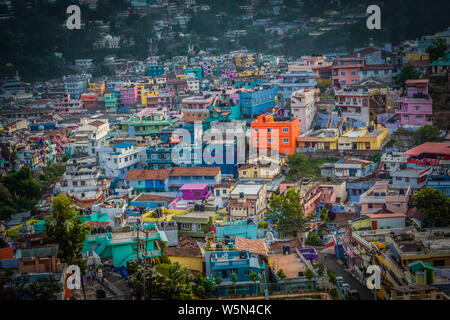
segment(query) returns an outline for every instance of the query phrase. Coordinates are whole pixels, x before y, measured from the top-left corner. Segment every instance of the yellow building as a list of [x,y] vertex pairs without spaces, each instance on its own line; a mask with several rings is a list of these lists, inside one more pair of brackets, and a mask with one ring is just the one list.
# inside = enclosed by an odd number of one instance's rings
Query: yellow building
[[260,179],[264,180],[269,181],[273,180],[275,176],[277,176],[280,172],[280,166],[276,164],[270,164],[270,163],[266,165],[246,164],[242,166],[238,169],[239,173],[239,177],[242,181],[242,179]]
[[103,96],[105,91],[105,83],[101,81],[97,82],[89,82],[88,92],[91,92],[96,93],[100,96]]
[[179,239],[177,246],[171,247],[166,248],[166,252],[171,262],[173,263],[177,262],[183,267],[195,272],[203,273],[203,269],[204,251],[198,245],[195,240],[189,237],[181,236]]
[[262,76],[263,74],[263,72],[256,70],[245,70],[236,74],[237,79],[238,78],[247,77],[251,77]]
[[249,67],[254,65],[255,63],[254,55],[252,54],[241,54],[233,57],[233,61],[236,67]]
[[427,53],[406,53],[405,57],[407,63],[414,61],[422,61],[420,60],[426,61],[430,60],[429,54]]

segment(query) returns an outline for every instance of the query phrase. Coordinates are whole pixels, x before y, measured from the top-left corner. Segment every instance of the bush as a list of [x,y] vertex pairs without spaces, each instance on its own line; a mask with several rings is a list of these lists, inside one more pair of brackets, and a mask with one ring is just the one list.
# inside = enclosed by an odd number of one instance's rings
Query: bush
[[258,228],[263,229],[267,229],[268,227],[268,223],[265,221],[260,221],[258,224]]
[[305,241],[306,246],[307,245],[314,246],[319,246],[323,245],[323,242],[320,236],[319,235],[312,232],[310,232],[307,237]]

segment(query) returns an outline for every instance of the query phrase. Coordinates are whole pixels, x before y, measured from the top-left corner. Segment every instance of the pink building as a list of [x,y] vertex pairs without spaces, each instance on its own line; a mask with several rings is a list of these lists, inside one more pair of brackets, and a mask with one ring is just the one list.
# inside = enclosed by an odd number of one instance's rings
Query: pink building
[[211,196],[212,192],[209,188],[209,184],[198,184],[192,183],[194,184],[185,184],[178,190],[182,192],[182,195],[177,197],[175,200],[168,205],[168,209],[187,209],[193,207],[198,201],[207,200]]
[[204,96],[195,96],[183,99],[182,101],[183,107],[183,121],[189,123],[193,123],[197,121],[203,122],[210,115],[208,107],[212,106],[216,98],[217,97],[209,93]]
[[418,80],[406,80],[406,95],[398,99],[399,107],[395,109],[400,127],[418,127],[429,124],[430,126],[432,123],[432,99],[428,93],[428,87],[429,79],[422,79]]
[[122,104],[126,104],[124,105],[131,104],[136,104],[138,96],[137,90],[137,86],[133,85],[128,85],[130,86],[125,86],[121,88],[120,87],[121,100]]
[[359,72],[364,66],[364,59],[360,57],[346,56],[337,56],[336,61],[332,67],[332,74],[333,86],[334,90],[340,89],[350,85],[355,85],[359,84]]
[[54,103],[54,108],[55,112],[63,114],[77,113],[81,113],[81,112],[83,108],[83,103],[81,100],[71,99],[70,95],[69,93],[65,93],[62,100],[56,100]]

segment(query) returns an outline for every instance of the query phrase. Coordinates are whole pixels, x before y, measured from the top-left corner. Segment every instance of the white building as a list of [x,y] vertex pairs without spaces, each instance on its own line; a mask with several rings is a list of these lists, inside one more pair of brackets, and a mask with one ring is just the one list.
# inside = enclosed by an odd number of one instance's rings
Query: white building
[[106,140],[107,135],[109,131],[109,124],[107,120],[90,120],[84,117],[81,121],[81,126],[75,131],[74,135],[75,141],[66,145],[65,149],[70,152],[70,155],[88,155],[92,157],[96,156],[96,148],[104,144]]
[[64,76],[63,79],[64,84],[65,92],[70,94],[71,97],[75,99],[79,99],[82,93],[86,92],[88,87],[89,82],[91,78],[91,74],[88,74],[84,73],[79,75],[74,75]]
[[316,102],[318,102],[319,96],[318,98],[319,90],[317,89],[301,89],[294,92],[291,97],[291,112],[294,117],[300,119],[300,132],[304,133],[310,130],[316,111],[317,111]]
[[335,108],[340,110],[339,116],[345,119],[353,119],[359,121],[369,123],[369,95],[367,89],[358,89],[347,88],[335,92]]
[[108,178],[121,180],[127,175],[129,170],[134,169],[143,169],[145,166],[147,158],[145,147],[138,147],[135,143],[127,142],[123,142],[118,144],[109,146],[102,146],[97,149],[98,158],[100,167]]

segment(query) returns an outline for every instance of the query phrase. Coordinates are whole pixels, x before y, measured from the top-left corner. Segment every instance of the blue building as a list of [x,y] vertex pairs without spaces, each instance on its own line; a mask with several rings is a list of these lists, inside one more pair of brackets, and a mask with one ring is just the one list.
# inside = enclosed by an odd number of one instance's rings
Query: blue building
[[363,181],[353,182],[349,181],[347,182],[347,186],[348,200],[351,202],[359,203],[360,197],[361,193],[362,194],[371,188],[375,183],[376,182],[371,180],[369,181]]
[[174,164],[171,158],[171,154],[173,145],[169,144],[160,144],[156,146],[147,147],[146,151],[147,155],[147,163],[149,169],[168,169],[173,168]]
[[445,195],[450,198],[450,176],[448,175],[438,175],[433,174],[427,176],[426,185],[428,187],[432,187],[440,191]]
[[[222,280],[222,283],[217,286],[217,290],[218,296],[226,296],[230,293],[247,294],[256,294],[261,292],[261,283],[258,281],[255,282],[251,280],[250,274],[254,272],[258,277],[264,273],[265,265],[259,263],[258,256],[248,251],[240,251],[207,251],[205,254],[205,262],[206,276],[215,279],[219,276]],[[236,274],[237,278],[235,285],[232,281],[232,274]]]
[[151,77],[159,76],[164,74],[165,73],[164,66],[162,65],[153,65],[147,64],[147,75]]
[[215,227],[215,233],[217,239],[224,239],[228,235],[231,239],[237,237],[249,239],[257,239],[257,228],[258,230],[257,224],[253,223],[249,223],[246,221],[235,221],[231,222],[216,223]]
[[260,114],[264,113],[267,109],[271,109],[275,108],[276,104],[276,95],[278,91],[278,87],[260,89],[260,87],[256,87],[253,91],[240,92],[240,99],[241,113],[244,118],[253,118]]

